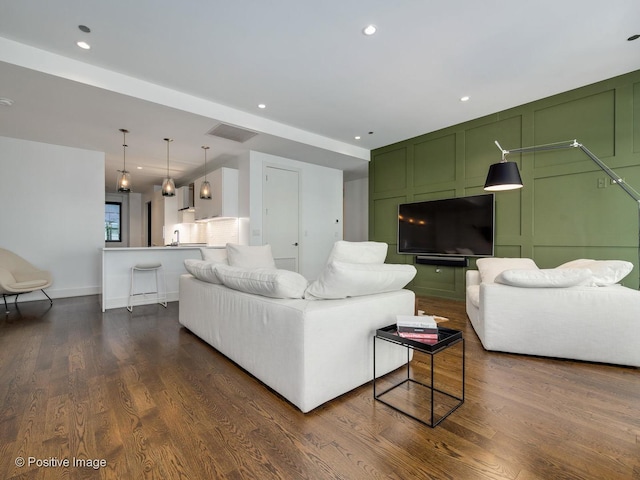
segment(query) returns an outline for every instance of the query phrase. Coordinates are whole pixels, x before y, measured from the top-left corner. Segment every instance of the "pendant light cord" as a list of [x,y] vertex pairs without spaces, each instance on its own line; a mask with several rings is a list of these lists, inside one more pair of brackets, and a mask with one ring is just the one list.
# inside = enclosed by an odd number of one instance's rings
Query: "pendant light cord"
[[207,150],[211,147],[205,146],[200,147],[204,150],[204,180],[206,183],[207,167]]
[[167,178],[170,178],[169,171],[169,145],[173,140],[169,138],[164,138],[164,139],[167,143]]
[[127,146],[126,141],[126,134],[130,132],[126,129],[123,128],[119,129],[122,132],[123,136],[123,173],[126,173],[126,150]]
[[126,172],[126,146],[127,148],[126,141],[126,130],[123,129],[123,171]]

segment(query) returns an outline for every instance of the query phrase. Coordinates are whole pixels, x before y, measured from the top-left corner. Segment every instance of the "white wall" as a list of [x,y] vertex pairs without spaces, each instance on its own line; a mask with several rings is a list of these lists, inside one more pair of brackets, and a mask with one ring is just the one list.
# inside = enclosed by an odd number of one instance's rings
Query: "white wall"
[[[66,297],[99,293],[100,281],[101,249],[104,245],[104,226],[105,176],[104,153],[33,142],[4,137],[0,137],[0,176],[2,183],[0,190],[0,247],[8,249],[25,258],[39,268],[51,271],[53,276],[53,285],[47,290],[51,297]],[[45,299],[41,292],[20,296],[20,301]]]
[[344,240],[351,241],[364,241],[368,240],[368,178],[364,178],[345,182],[344,185]]
[[143,211],[142,194],[133,192],[128,194],[129,210],[129,247],[143,247],[147,245],[143,234]]
[[252,151],[238,162],[239,177],[240,242],[252,245],[263,245],[263,183],[264,169],[268,166],[278,166],[300,171],[300,229],[299,272],[308,279],[315,279],[322,270],[334,242],[342,239],[343,225],[343,175],[341,170],[319,166],[259,152]]

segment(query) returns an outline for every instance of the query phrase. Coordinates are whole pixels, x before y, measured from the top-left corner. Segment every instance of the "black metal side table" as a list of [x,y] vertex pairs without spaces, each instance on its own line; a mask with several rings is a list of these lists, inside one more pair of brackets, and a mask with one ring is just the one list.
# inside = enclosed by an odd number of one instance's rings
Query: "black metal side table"
[[[465,363],[465,347],[462,332],[438,326],[438,340],[431,343],[400,337],[394,324],[377,330],[373,340],[373,364],[374,375],[373,384],[374,398],[392,408],[432,428],[439,424],[464,403]],[[407,349],[406,371],[404,367],[376,378],[376,344],[379,341],[389,342]],[[434,366],[434,358],[437,354],[459,344],[461,345],[460,368],[453,371],[453,361],[447,361],[447,369],[437,375]],[[421,376],[418,368],[412,368],[411,363],[420,361],[415,352],[426,354],[430,359],[430,372]],[[378,393],[379,383],[386,383],[384,390]],[[457,376],[460,380],[459,388],[454,388],[453,384],[457,384]],[[450,356],[455,358],[455,351]],[[429,404],[428,410],[424,404]]]

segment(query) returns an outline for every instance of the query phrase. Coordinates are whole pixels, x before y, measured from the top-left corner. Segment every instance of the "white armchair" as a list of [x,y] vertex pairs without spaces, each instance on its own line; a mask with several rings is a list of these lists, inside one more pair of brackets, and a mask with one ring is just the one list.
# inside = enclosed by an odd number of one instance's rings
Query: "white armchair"
[[[490,265],[478,263],[479,271],[473,270],[466,271],[466,306],[467,314],[475,331],[486,350],[617,364],[640,367],[640,292],[617,284],[606,286],[593,286],[586,284],[564,287],[517,286],[505,284],[505,276],[494,281],[496,263],[500,264],[498,270],[505,268],[533,270],[533,275],[548,273],[550,270],[540,270],[534,265],[522,265],[523,259],[514,259],[517,263],[508,268],[508,259],[486,259]],[[524,270],[510,270],[517,273]]]
[[21,257],[8,250],[0,248],[0,293],[3,297],[6,309],[8,309],[6,298],[8,296],[16,296],[15,304],[20,294],[27,293],[37,290],[41,290],[52,305],[52,300],[44,290],[52,284],[52,277],[50,272],[37,269],[37,268]]

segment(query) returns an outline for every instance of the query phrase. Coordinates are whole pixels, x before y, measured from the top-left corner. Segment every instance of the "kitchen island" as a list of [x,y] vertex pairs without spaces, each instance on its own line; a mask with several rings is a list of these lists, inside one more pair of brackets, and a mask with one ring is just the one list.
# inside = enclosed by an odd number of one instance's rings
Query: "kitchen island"
[[[161,262],[163,267],[166,284],[167,301],[178,301],[178,281],[181,274],[186,273],[184,259],[202,259],[200,248],[207,245],[199,245],[197,246],[138,247],[108,248],[102,248],[102,281],[101,298],[102,312],[109,309],[126,307],[129,296],[131,277],[131,269],[135,264]],[[136,292],[147,292],[155,290],[155,283],[153,272],[139,272],[136,276]],[[136,305],[156,303],[155,295],[151,295],[147,298],[136,296],[134,304],[134,312]],[[163,279],[159,278],[160,289],[163,285]]]

